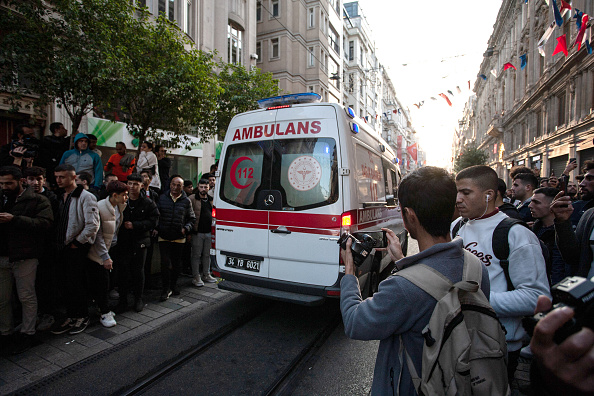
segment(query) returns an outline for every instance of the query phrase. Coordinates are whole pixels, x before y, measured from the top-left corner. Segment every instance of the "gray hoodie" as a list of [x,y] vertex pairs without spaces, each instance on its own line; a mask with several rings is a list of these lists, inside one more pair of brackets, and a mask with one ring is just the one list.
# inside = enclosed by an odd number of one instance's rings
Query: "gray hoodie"
[[[352,275],[345,275],[341,281],[341,309],[346,335],[353,339],[364,340],[381,340],[375,366],[371,395],[416,395],[413,383],[405,363],[402,368],[399,357],[401,337],[415,365],[417,372],[421,373],[421,367],[423,344],[422,330],[428,323],[437,302],[434,298],[404,278],[396,276],[390,276],[379,285],[379,290],[372,297],[362,301],[357,278]],[[438,244],[415,255],[403,258],[396,263],[399,269],[405,268],[417,263],[422,263],[439,271],[454,283],[461,280],[464,260],[461,240],[457,239],[451,242]],[[486,297],[490,295],[488,271],[484,266],[481,287]]]

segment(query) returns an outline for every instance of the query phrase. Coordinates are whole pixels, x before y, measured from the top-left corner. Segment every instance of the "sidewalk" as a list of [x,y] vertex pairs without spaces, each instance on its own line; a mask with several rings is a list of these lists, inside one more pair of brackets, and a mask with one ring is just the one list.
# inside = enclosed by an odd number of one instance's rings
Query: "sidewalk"
[[38,332],[37,336],[42,343],[19,355],[0,357],[0,395],[8,394],[57,372],[69,366],[109,349],[117,347],[127,341],[150,332],[168,322],[180,319],[184,315],[216,302],[232,293],[217,289],[216,284],[207,284],[199,289],[191,284],[191,278],[183,278],[178,279],[181,295],[169,298],[166,302],[159,302],[160,290],[148,290],[143,297],[146,304],[144,310],[138,314],[132,310],[115,316],[117,325],[111,328],[103,328],[97,318],[91,317],[91,324],[84,332],[76,335],[54,335],[49,332]]

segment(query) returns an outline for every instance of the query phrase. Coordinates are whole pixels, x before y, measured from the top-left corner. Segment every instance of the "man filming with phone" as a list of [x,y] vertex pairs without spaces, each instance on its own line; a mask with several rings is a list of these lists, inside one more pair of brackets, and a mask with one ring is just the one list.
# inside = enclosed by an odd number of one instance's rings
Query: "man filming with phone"
[[[345,264],[345,275],[341,281],[341,310],[346,333],[351,339],[366,340],[381,340],[376,361],[371,395],[415,395],[416,390],[409,368],[401,350],[401,339],[417,373],[421,373],[424,341],[423,331],[428,324],[437,303],[436,299],[402,276],[390,276],[380,283],[378,291],[372,297],[362,300],[361,294],[351,251],[352,242],[349,238],[346,243],[346,250],[341,249],[341,256]],[[407,257],[403,256],[398,236],[392,231],[385,229],[389,245],[384,249],[396,263],[396,269],[401,270],[421,263],[455,283],[462,280],[465,257],[461,239],[451,240],[449,231],[455,205],[457,192],[455,182],[444,169],[433,167],[423,167],[412,172],[403,179],[398,190],[398,194],[404,225],[412,237],[418,241],[420,253]],[[489,296],[489,280],[487,270],[476,261],[482,274],[480,288],[485,296]],[[471,255],[471,260],[477,260]]]

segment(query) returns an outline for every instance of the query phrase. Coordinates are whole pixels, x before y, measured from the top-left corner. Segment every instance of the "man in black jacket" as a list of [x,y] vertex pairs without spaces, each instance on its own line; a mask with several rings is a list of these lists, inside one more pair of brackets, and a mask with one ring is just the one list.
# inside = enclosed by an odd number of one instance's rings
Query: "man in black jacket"
[[67,130],[62,123],[54,122],[49,127],[51,134],[50,136],[44,136],[41,141],[40,154],[38,160],[39,165],[45,168],[47,173],[47,178],[52,188],[57,188],[54,175],[54,170],[58,165],[65,151],[69,150],[70,142],[70,138],[66,136],[68,131]]
[[123,213],[123,224],[118,233],[118,242],[116,246],[116,265],[118,269],[119,291],[120,298],[116,312],[122,312],[128,309],[127,298],[130,284],[134,295],[134,310],[139,313],[144,307],[142,296],[145,280],[144,265],[146,258],[147,248],[151,243],[151,231],[156,227],[159,216],[159,212],[154,202],[142,193],[142,177],[136,174],[127,176],[127,183],[129,190],[129,197],[126,208]]
[[499,210],[507,215],[512,218],[521,219],[521,217],[516,207],[512,204],[504,201],[503,199],[506,195],[507,187],[505,182],[500,178],[498,178],[498,190],[496,194],[496,198],[495,203]]
[[[37,315],[37,297],[35,291],[35,282],[38,259],[42,253],[43,247],[43,233],[49,229],[53,220],[53,215],[50,203],[46,198],[23,186],[21,169],[12,166],[0,167],[0,187],[2,191],[0,195],[0,331],[2,335],[1,349],[5,351],[12,343],[14,353],[21,353],[35,344],[34,338]],[[11,302],[13,280],[16,286],[22,307],[22,323],[19,335],[15,342],[10,342],[9,336],[14,331]]]
[[169,186],[170,190],[162,194],[159,199],[158,207],[160,215],[158,229],[161,260],[162,294],[160,300],[165,301],[172,295],[179,295],[179,291],[176,284],[181,268],[181,262],[187,235],[192,231],[196,217],[193,211],[191,203],[183,189],[183,178],[178,175],[173,175]]
[[[57,298],[58,292],[55,286],[55,271],[56,251],[53,236],[54,227],[49,232],[45,233],[43,238],[44,248],[43,253],[39,260],[36,277],[36,291],[38,299],[38,311],[40,318],[37,327],[37,331],[42,331],[49,330],[55,321],[54,314],[57,307]],[[32,188],[35,193],[45,196],[50,202],[54,219],[58,216],[59,201],[55,193],[45,187],[46,180],[46,173],[44,169],[38,166],[34,166],[24,171],[27,187]]]

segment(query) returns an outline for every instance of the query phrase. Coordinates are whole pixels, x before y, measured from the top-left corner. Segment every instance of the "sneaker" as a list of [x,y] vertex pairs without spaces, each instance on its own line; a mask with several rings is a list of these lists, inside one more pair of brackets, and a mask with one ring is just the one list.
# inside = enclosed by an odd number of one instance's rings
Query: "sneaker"
[[117,290],[113,289],[109,291],[109,298],[112,299],[119,299],[120,297],[120,296]]
[[84,331],[87,327],[90,321],[89,317],[84,317],[86,318],[78,318],[74,319],[74,322],[70,331],[69,332],[70,335],[78,334]]
[[201,287],[204,286],[204,283],[200,277],[196,278],[195,277],[192,281],[192,284],[197,287]]
[[69,318],[66,318],[64,322],[60,324],[55,323],[54,327],[51,331],[51,333],[57,335],[62,334],[68,332],[72,329],[74,322],[75,321]]
[[50,329],[54,325],[55,321],[54,317],[51,315],[47,314],[43,314],[40,321],[36,328],[37,331],[46,331]]
[[160,301],[165,301],[172,295],[172,291],[170,290],[163,290],[160,297]]
[[202,280],[207,283],[216,283],[217,280],[209,274],[207,274],[202,276]]
[[105,327],[109,328],[114,326],[117,324],[114,318],[115,314],[111,311],[109,312],[101,315],[100,319],[100,323]]
[[135,301],[134,306],[134,310],[137,312],[141,312],[144,308],[144,304],[142,298],[137,298]]

